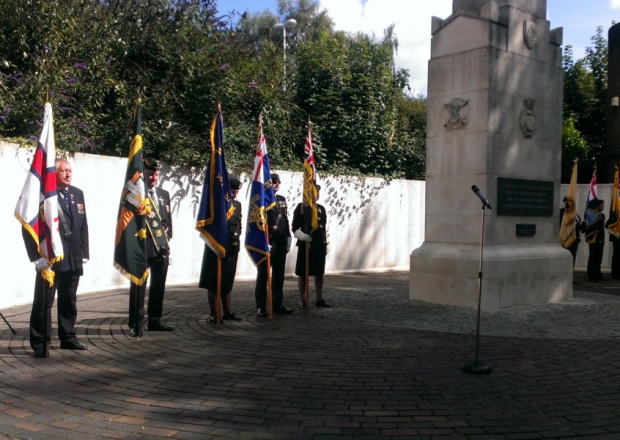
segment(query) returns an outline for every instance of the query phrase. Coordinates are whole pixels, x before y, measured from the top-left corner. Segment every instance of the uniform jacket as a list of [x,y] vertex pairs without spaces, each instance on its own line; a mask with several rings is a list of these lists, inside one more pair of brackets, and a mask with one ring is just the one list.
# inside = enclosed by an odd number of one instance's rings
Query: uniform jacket
[[[318,228],[311,235],[312,239],[311,246],[325,247],[327,243],[326,222],[326,212],[323,205],[317,204],[318,224]],[[305,229],[305,216],[303,210],[303,204],[299,203],[295,209],[293,217],[292,228],[293,232],[300,230],[305,233],[309,233]],[[305,242],[298,240],[296,244],[298,246],[302,246]]]
[[[59,218],[60,235],[63,248],[64,258],[53,265],[53,270],[58,272],[77,271],[82,275],[83,259],[90,260],[89,249],[88,226],[83,192],[79,189],[73,186],[68,186],[67,191],[69,203],[69,208],[66,207],[60,194],[58,196],[58,209],[62,211],[69,231],[65,230],[63,223]],[[22,228],[29,258],[33,262],[40,258],[35,242],[29,234]]]
[[289,237],[291,237],[290,228],[288,218],[288,209],[286,199],[282,196],[276,194],[276,205],[267,212],[267,219],[269,227],[269,241],[271,246],[282,247],[287,246]]
[[[172,239],[173,232],[169,192],[161,188],[156,187],[155,190],[157,202],[158,202],[157,207],[161,220],[162,227],[165,229],[168,240]],[[148,258],[157,257],[158,253],[148,228],[147,229],[147,234],[146,249]]]
[[240,240],[242,228],[242,210],[241,204],[238,200],[233,200],[234,212],[230,219],[229,218],[227,222],[228,230],[228,239],[227,256],[229,252],[239,252],[240,248]]

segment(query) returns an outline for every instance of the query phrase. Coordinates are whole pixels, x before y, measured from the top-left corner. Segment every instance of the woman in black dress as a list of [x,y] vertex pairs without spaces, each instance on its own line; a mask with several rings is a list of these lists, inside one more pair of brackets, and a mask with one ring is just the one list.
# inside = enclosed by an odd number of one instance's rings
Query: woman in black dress
[[[308,241],[310,245],[309,256],[309,276],[314,276],[314,281],[316,293],[316,299],[315,303],[316,307],[332,307],[322,297],[323,279],[325,268],[327,250],[326,213],[324,206],[317,204],[318,222],[318,228],[309,235],[305,232],[305,219],[303,206],[300,202],[296,208],[293,215],[292,228],[294,235],[298,239],[297,243],[298,251],[295,269],[295,273],[298,277],[298,287],[301,297],[300,308],[306,309],[305,298],[306,256],[306,244]],[[320,189],[320,185],[316,185],[317,195],[318,200]]]

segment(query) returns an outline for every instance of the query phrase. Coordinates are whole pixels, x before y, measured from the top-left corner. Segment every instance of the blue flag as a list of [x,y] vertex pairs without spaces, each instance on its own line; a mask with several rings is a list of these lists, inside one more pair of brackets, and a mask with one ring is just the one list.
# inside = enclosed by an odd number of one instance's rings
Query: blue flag
[[228,244],[228,232],[227,221],[233,213],[232,195],[230,189],[227,170],[225,162],[224,146],[223,119],[219,105],[212,124],[210,136],[211,142],[211,156],[207,165],[200,204],[197,219],[196,228],[207,245],[221,258],[225,257]]
[[261,128],[255,159],[252,182],[248,219],[245,242],[245,246],[254,264],[257,266],[264,260],[269,253],[269,248],[267,240],[266,231],[267,221],[266,212],[276,204],[274,191],[271,182],[271,177],[266,140]]

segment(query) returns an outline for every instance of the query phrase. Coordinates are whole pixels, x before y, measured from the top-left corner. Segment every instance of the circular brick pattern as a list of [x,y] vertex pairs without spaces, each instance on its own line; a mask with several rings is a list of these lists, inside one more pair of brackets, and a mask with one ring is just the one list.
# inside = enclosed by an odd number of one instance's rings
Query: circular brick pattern
[[127,292],[113,291],[79,296],[78,337],[90,347],[87,352],[61,350],[54,334],[50,359],[35,359],[28,345],[29,305],[3,310],[3,314],[18,331],[14,336],[0,321],[0,434],[10,438],[249,438],[281,439],[372,438],[469,438],[473,439],[562,438],[615,438],[620,431],[619,379],[620,299],[614,295],[578,292],[572,301],[482,314],[479,360],[493,367],[491,375],[477,376],[462,372],[459,366],[475,358],[475,311],[408,301],[408,273],[326,276],[324,297],[335,306],[329,309],[298,310],[295,279],[286,279],[286,305],[296,308],[292,315],[275,315],[273,320],[256,316],[252,281],[236,282],[233,303],[235,312],[244,318],[241,323],[207,324],[206,292],[193,286],[168,287],[164,306],[165,322],[176,327],[175,332],[147,332],[139,339],[130,338],[127,323]]

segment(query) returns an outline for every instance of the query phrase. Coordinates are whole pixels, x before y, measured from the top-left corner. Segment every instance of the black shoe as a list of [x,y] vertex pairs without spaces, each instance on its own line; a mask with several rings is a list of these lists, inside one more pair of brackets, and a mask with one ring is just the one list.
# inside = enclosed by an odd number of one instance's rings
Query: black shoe
[[267,317],[269,314],[266,308],[267,307],[259,307],[257,310],[257,312],[258,316],[263,317]]
[[242,322],[242,318],[237,315],[233,312],[230,312],[232,313],[224,314],[222,318],[223,318],[224,320]]
[[323,308],[327,308],[331,307],[331,304],[327,303],[325,300],[321,299],[321,300],[315,302],[316,307]]
[[293,312],[293,310],[286,307],[282,304],[275,306],[274,307],[273,311],[274,313],[285,314],[289,314]]
[[88,350],[87,346],[80,342],[79,342],[64,341],[60,343],[60,348],[62,349],[77,350]]
[[579,285],[580,283],[580,281],[574,280],[573,280],[572,284],[575,285]]
[[45,352],[42,350],[37,350],[39,351],[35,351],[35,356],[38,358],[42,358],[49,357],[49,351],[46,350]]
[[593,279],[589,278],[588,277],[588,282],[595,283],[597,283],[597,281]]
[[134,328],[130,329],[130,336],[135,338],[142,337],[143,335],[142,329],[140,328]]
[[608,277],[602,277],[598,280],[603,281],[605,281],[606,282],[610,280]]
[[147,327],[149,332],[150,331],[173,331],[174,327],[166,325],[166,324],[158,320],[159,321],[155,321],[149,322]]

